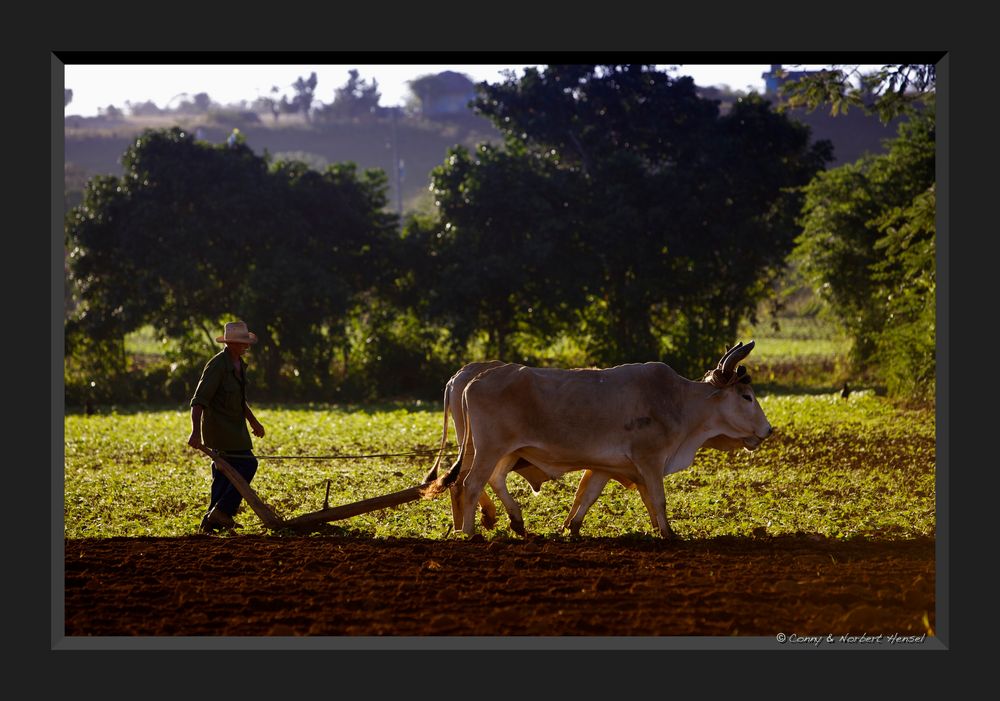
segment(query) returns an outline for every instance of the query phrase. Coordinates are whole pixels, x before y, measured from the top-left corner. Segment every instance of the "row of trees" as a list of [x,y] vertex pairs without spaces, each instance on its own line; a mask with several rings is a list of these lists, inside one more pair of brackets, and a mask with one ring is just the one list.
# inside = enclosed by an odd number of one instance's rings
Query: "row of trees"
[[[452,329],[486,329],[497,356],[508,357],[508,337],[534,328],[549,336],[563,334],[582,342],[587,359],[603,365],[668,357],[678,370],[692,375],[704,370],[725,344],[733,345],[738,323],[753,313],[781,269],[798,231],[794,221],[801,207],[800,189],[830,158],[829,143],[810,144],[808,130],[776,113],[759,97],[743,99],[723,116],[715,102],[700,98],[690,77],[676,79],[645,66],[553,66],[483,88],[474,106],[498,127],[505,139],[501,146],[480,146],[474,154],[457,147],[431,176],[440,216],[423,229],[423,247],[437,253],[435,268],[448,276],[428,287],[458,293],[464,301],[445,312]],[[428,298],[431,319],[450,301]]]
[[852,359],[855,369],[877,375],[893,394],[932,400],[936,387],[936,237],[935,130],[932,104],[901,125],[899,136],[884,155],[870,156],[821,174],[807,188],[802,220],[803,230],[792,256],[853,340]]
[[899,116],[907,116],[884,154],[868,156],[818,175],[805,190],[806,198],[801,218],[802,232],[790,257],[825,302],[827,311],[852,339],[851,369],[869,377],[898,397],[933,402],[936,389],[936,255],[935,104],[936,66],[932,64],[890,64],[862,75],[855,66],[834,66],[782,87],[784,104],[789,107],[828,108],[833,116],[853,108],[873,113],[885,123]]
[[[272,86],[268,95],[260,96],[248,105],[245,101],[239,106],[258,114],[269,114],[276,123],[282,115],[301,115],[308,121],[333,121],[368,117],[379,113],[381,96],[377,80],[363,79],[357,69],[350,69],[347,82],[334,90],[332,101],[324,104],[317,100],[318,77],[314,71],[307,77],[299,76],[291,86],[293,92],[289,98],[279,86]],[[119,118],[127,114],[135,116],[153,116],[175,114],[204,114],[224,107],[213,102],[207,93],[201,92],[191,96],[180,94],[183,99],[173,106],[158,107],[153,101],[134,103],[126,101],[124,110],[112,105],[100,110],[104,116]],[[444,90],[448,73],[422,75],[409,82],[414,106],[427,96],[436,96]],[[65,89],[63,106],[68,106],[72,100],[73,90]]]
[[[504,137],[503,144],[453,149],[431,177],[437,212],[400,222],[386,212],[386,178],[379,170],[360,173],[350,164],[332,165],[320,174],[297,162],[271,162],[240,143],[214,147],[177,130],[147,132],[124,154],[122,178],[95,178],[67,221],[70,310],[67,323],[67,387],[85,392],[96,376],[106,388],[127,387],[123,337],[146,324],[176,341],[172,372],[160,371],[158,390],[176,399],[187,395],[223,321],[243,317],[260,333],[258,389],[271,397],[330,400],[440,391],[440,381],[465,361],[486,356],[544,364],[558,346],[561,357],[596,365],[663,359],[689,377],[702,373],[735,338],[737,328],[771,292],[800,233],[798,249],[813,280],[853,286],[830,271],[857,270],[849,257],[830,256],[819,232],[840,224],[822,219],[832,197],[848,210],[862,212],[839,188],[839,169],[814,180],[831,156],[828,142],[811,144],[807,130],[755,95],[742,99],[723,115],[716,102],[700,98],[691,79],[671,77],[648,66],[552,66],[480,88],[475,110],[492,120]],[[927,236],[933,260],[933,193],[918,202],[871,190],[882,219],[857,214],[871,240],[863,267],[884,294],[886,313],[918,324],[919,301],[933,294],[933,268],[927,288]],[[913,163],[900,155],[893,166],[856,165],[874,183],[912,172]],[[858,352],[859,363],[883,362],[889,344],[875,342],[876,351]],[[918,160],[926,156],[926,131],[922,147],[906,151]]]
[[[70,213],[68,222],[69,318],[66,329],[69,365],[81,378],[96,377],[105,385],[123,382],[123,337],[129,332],[148,324],[181,344],[171,361],[181,366],[180,383],[187,385],[190,371],[225,320],[235,315],[254,323],[266,339],[255,351],[264,378],[261,385],[275,391],[287,384],[326,386],[334,353],[345,347],[346,319],[364,292],[385,288],[392,266],[383,266],[393,251],[388,244],[397,237],[395,217],[385,213],[386,177],[379,171],[357,172],[353,164],[336,164],[321,175],[294,161],[269,164],[237,138],[232,145],[209,146],[176,129],[147,132],[123,154],[124,177],[93,177],[81,205]],[[284,384],[283,375],[303,380]]]

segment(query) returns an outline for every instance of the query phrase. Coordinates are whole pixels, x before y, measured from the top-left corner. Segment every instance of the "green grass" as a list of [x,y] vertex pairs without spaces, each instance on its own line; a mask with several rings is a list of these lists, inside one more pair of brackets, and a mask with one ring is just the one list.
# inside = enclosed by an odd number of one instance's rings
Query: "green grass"
[[[761,402],[776,432],[756,453],[700,451],[692,468],[665,478],[668,514],[675,530],[685,539],[730,535],[806,533],[838,538],[860,536],[895,539],[935,534],[935,433],[933,408],[903,411],[867,391],[843,400],[835,394],[804,396],[764,396]],[[65,537],[70,538],[125,536],[179,536],[193,534],[207,505],[210,475],[208,460],[185,445],[191,422],[186,409],[65,416]],[[256,407],[268,435],[254,441],[257,454],[281,456],[384,453],[436,448],[440,439],[441,408],[424,403],[352,407]],[[417,485],[432,462],[432,456],[325,461],[263,459],[253,485],[259,496],[286,519],[322,508],[327,479],[331,480],[330,505],[340,505]],[[331,524],[336,532],[366,537],[413,537],[440,539],[449,531],[451,519],[447,496],[371,513]],[[647,537],[653,532],[638,494],[612,482],[586,517],[583,535]],[[572,473],[562,480],[546,483],[537,496],[518,475],[508,477],[512,494],[521,502],[528,530],[548,537],[557,534],[571,504],[580,473]],[[269,533],[246,507],[238,517],[245,533]],[[500,505],[499,536],[512,536]]]
[[[756,325],[746,324],[740,330],[740,340],[753,338],[756,342],[754,350],[746,363],[758,390],[765,393],[811,392],[828,393],[840,388],[845,380],[851,380],[846,359],[850,350],[850,341],[828,320],[812,316],[784,316],[776,318],[764,316]],[[855,379],[851,384],[861,390],[862,384]]]
[[814,362],[818,360],[834,360],[845,355],[848,349],[848,342],[840,339],[804,339],[775,337],[764,334],[759,334],[756,339],[755,349],[753,355],[755,361],[764,364]]
[[168,345],[158,335],[155,329],[151,326],[147,325],[125,336],[125,350],[128,355],[151,356],[163,356]]

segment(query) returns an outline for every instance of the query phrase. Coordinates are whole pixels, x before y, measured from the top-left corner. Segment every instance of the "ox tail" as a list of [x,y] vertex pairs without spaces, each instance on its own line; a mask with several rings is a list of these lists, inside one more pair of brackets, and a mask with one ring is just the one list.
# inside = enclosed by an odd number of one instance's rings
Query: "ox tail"
[[448,422],[450,410],[450,397],[452,386],[451,380],[446,385],[444,393],[443,408],[443,424],[441,444],[437,456],[433,465],[427,473],[423,480],[424,484],[433,482],[437,480],[438,472],[446,447],[448,431]]
[[461,469],[461,465],[463,456],[463,449],[460,447],[458,456],[448,472],[440,477],[424,483],[420,492],[421,498],[430,499],[436,497],[445,491],[456,481]]
[[463,390],[461,405],[461,411],[464,418],[464,435],[460,443],[458,455],[454,463],[446,474],[438,480],[442,490],[453,484],[458,478],[467,446],[472,445],[471,429],[472,429],[468,408],[468,401],[467,397],[469,387],[477,382],[475,377]]
[[[458,455],[454,463],[446,474],[431,481],[427,480],[421,492],[422,498],[433,498],[447,490],[451,485],[455,483],[460,473],[466,446],[470,444],[471,432],[471,427],[468,417],[467,404],[465,392],[463,390],[462,401],[462,411],[465,416],[465,434],[463,439],[460,443]],[[450,392],[450,386],[446,391],[446,408]],[[435,475],[441,457],[439,453],[439,461],[435,463],[434,469]]]

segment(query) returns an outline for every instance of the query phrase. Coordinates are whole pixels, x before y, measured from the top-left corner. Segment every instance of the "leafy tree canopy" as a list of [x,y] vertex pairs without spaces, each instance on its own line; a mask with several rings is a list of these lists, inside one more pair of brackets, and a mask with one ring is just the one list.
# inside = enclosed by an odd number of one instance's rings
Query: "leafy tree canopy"
[[[472,297],[456,295],[452,302],[454,315],[478,314],[475,327],[499,334],[529,314],[584,337],[596,362],[607,364],[668,357],[678,369],[700,372],[725,344],[733,344],[737,323],[753,310],[793,244],[800,201],[798,191],[829,158],[829,143],[810,144],[808,129],[776,113],[761,98],[743,98],[727,115],[720,115],[717,102],[700,98],[691,78],[674,78],[647,65],[569,65],[532,69],[494,85],[480,84],[475,109],[493,121],[506,138],[502,150],[483,146],[473,154],[457,148],[434,174],[432,186],[441,211],[441,229],[436,233],[456,274],[477,271]],[[469,300],[493,291],[477,313]]]
[[295,92],[295,94],[290,103],[291,111],[300,112],[308,119],[313,101],[317,84],[317,74],[313,71],[308,79],[304,79],[300,76],[292,86]]
[[373,79],[369,85],[368,80],[360,78],[359,70],[351,69],[346,83],[335,90],[333,102],[319,111],[321,116],[328,119],[349,118],[368,116],[374,113],[378,108],[381,95],[378,89],[378,82]]
[[911,396],[933,396],[935,337],[934,317],[936,282],[935,263],[935,122],[932,102],[899,126],[899,136],[891,141],[886,154],[866,157],[821,174],[807,187],[802,219],[803,230],[792,255],[853,339],[853,360],[858,371],[877,371],[893,392]]
[[887,123],[896,116],[911,112],[915,105],[924,105],[934,96],[936,85],[936,66],[932,64],[887,64],[872,72],[862,73],[857,66],[835,66],[784,84],[781,89],[781,94],[787,101],[788,107],[804,107],[812,110],[822,105],[829,105],[832,115],[847,111],[849,107],[854,106],[877,114],[883,123]]
[[283,372],[292,367],[319,384],[329,380],[328,364],[343,332],[344,316],[355,296],[379,284],[385,251],[396,237],[394,216],[384,213],[387,186],[382,171],[357,172],[353,164],[338,164],[318,173],[295,161],[279,161],[270,165],[238,138],[230,145],[211,146],[178,129],[144,132],[124,154],[122,178],[100,177],[90,180],[83,203],[68,214],[66,227],[69,278],[77,296],[67,327],[68,345],[86,338],[111,341],[148,323],[169,336],[211,338],[224,319],[242,318],[252,322],[268,340],[257,349],[267,370],[265,386],[276,387]]

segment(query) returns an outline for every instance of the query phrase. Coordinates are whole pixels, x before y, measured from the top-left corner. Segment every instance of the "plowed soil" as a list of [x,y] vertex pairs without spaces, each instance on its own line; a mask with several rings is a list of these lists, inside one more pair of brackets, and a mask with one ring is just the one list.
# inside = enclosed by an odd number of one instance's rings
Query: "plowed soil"
[[328,536],[198,536],[178,538],[120,538],[65,541],[65,636],[613,636],[875,634],[921,635],[935,626],[935,541],[830,541],[814,535],[670,542],[653,539],[538,539],[477,542],[465,540],[374,539]]

